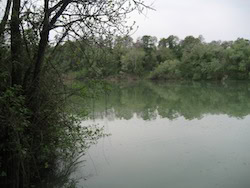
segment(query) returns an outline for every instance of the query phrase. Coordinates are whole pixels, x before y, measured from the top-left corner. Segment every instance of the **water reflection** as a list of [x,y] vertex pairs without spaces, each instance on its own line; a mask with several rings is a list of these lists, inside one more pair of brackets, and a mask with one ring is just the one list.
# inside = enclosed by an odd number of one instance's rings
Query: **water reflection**
[[92,111],[90,118],[81,123],[87,125],[93,123],[103,126],[106,132],[112,135],[101,139],[97,145],[91,147],[86,158],[86,165],[78,170],[78,177],[90,177],[85,180],[79,180],[78,187],[99,188],[161,188],[165,187],[176,188],[249,188],[250,184],[249,178],[250,170],[250,128],[249,124],[250,120],[250,84],[242,82],[229,83],[225,84],[217,83],[162,83],[140,82],[140,83],[112,85],[110,92],[102,95],[98,100],[91,100]]
[[249,114],[250,114],[250,84],[246,82],[215,83],[154,83],[145,81],[140,83],[112,85],[110,92],[107,92],[97,100],[92,101],[92,113],[91,118],[96,119],[102,119],[106,116],[109,120],[120,119],[130,120],[135,115],[144,120],[152,120],[159,116],[161,118],[166,118],[173,120],[179,117],[183,117],[188,120],[199,119],[208,114],[216,115],[221,114],[225,114],[232,117],[242,118]]

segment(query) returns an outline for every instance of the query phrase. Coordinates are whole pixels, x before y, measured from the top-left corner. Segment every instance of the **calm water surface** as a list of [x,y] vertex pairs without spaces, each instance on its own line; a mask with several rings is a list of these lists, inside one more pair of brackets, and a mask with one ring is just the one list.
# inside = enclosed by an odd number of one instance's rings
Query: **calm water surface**
[[250,84],[243,82],[237,82],[224,84],[218,83],[158,83],[142,82],[140,83],[113,85],[110,93],[102,95],[98,101],[92,101],[92,112],[87,121],[82,122],[83,125],[98,124],[104,127],[106,132],[112,136],[100,139],[98,144],[90,148],[85,158],[86,160],[84,166],[78,168],[78,177],[83,177],[87,180],[79,180],[79,187],[94,188],[250,188]]

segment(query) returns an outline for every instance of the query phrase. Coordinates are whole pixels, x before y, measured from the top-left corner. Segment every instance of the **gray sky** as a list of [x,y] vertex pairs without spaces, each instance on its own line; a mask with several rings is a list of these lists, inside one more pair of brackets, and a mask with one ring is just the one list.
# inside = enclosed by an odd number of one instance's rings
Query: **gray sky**
[[131,36],[135,39],[140,36],[147,35],[155,36],[159,39],[163,37],[167,37],[172,34],[177,36],[182,39],[189,35],[197,36],[202,35],[208,43],[213,40],[236,40],[239,36],[250,40],[250,0],[144,0],[146,4],[151,4],[153,1],[153,6],[157,11],[148,11],[146,17],[142,15],[134,14],[130,17],[133,21],[134,19],[139,27],[136,33]]

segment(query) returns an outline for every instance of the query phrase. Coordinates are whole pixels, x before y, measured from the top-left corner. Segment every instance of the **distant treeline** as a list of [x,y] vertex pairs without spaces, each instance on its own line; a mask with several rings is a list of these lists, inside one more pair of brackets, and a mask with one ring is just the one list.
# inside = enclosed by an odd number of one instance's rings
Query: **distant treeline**
[[202,36],[197,37],[189,36],[182,40],[177,37],[172,35],[167,38],[163,38],[158,41],[156,37],[145,35],[134,42],[132,38],[128,36],[120,37],[121,36],[95,40],[85,39],[67,42],[59,47],[60,50],[57,56],[56,60],[61,67],[65,72],[77,72],[77,77],[82,78],[91,78],[98,77],[102,78],[125,75],[128,76],[137,76],[157,80],[168,79],[177,80],[175,79],[202,80],[216,80],[235,79],[243,80],[250,79],[250,41],[239,37],[236,41],[214,41],[207,43]]

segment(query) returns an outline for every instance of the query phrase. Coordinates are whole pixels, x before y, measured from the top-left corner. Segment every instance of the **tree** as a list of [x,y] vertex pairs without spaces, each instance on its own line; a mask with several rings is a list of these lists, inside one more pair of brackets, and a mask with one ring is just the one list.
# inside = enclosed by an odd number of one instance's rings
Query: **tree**
[[187,49],[187,50],[190,49],[196,45],[201,43],[200,39],[198,38],[196,38],[192,36],[187,36],[185,39],[180,42],[180,44],[183,50],[184,48],[184,50]]
[[145,49],[146,50],[150,50],[156,47],[157,39],[156,37],[151,36],[147,35],[142,36],[144,37],[138,39],[138,41],[141,47]]
[[167,38],[162,38],[159,42],[158,46],[160,49],[165,48],[167,48],[171,50],[177,58],[180,58],[181,54],[180,53],[180,41],[178,37],[173,35],[171,35]]
[[161,38],[158,44],[158,47],[161,48],[167,48],[168,44],[167,46],[167,39],[166,38],[162,38],[162,40]]
[[157,64],[156,53],[155,54],[156,48],[157,38],[153,36],[145,35],[143,37],[138,39],[137,43],[139,44],[139,47],[143,49],[145,53],[144,60],[143,59],[143,64],[144,70],[148,71],[148,72],[152,70],[156,65]]
[[231,46],[231,48],[227,48],[228,60],[227,64],[228,62],[227,71],[229,72],[229,76],[235,79],[249,79],[250,74],[250,58],[249,60],[250,54],[250,44],[249,40],[247,40],[239,38],[240,39],[235,40]]
[[172,50],[168,48],[160,47],[162,48],[160,48],[156,51],[157,57],[156,55],[158,63],[161,63],[167,60],[171,60],[176,59],[176,55],[174,54],[173,50]]
[[[56,50],[66,39],[77,40],[87,38],[102,37],[110,35],[117,32],[127,32],[131,29],[125,25],[125,20],[128,14],[135,10],[142,11],[147,8],[141,0],[111,0],[107,1],[99,0],[45,0],[42,2],[34,0],[8,0],[3,17],[1,18],[0,35],[6,40],[1,40],[1,46],[7,46],[3,49],[10,54],[8,61],[1,54],[0,75],[5,75],[3,81],[1,78],[0,109],[0,129],[1,133],[0,138],[1,143],[0,148],[0,173],[5,175],[5,177],[0,177],[4,187],[9,187],[13,188],[22,187],[31,187],[32,183],[40,181],[44,175],[52,173],[52,169],[47,166],[53,167],[56,157],[67,158],[76,144],[74,144],[79,138],[82,142],[82,149],[87,148],[95,139],[94,137],[100,135],[94,131],[90,134],[87,130],[82,130],[73,117],[68,115],[62,110],[64,102],[64,95],[60,94],[64,89],[60,75],[53,64],[52,58]],[[78,135],[82,135],[82,140]],[[10,45],[10,51],[7,50]]]
[[118,74],[119,74],[122,69],[122,58],[127,52],[128,54],[129,48],[130,50],[133,46],[134,45],[133,40],[134,39],[127,35],[123,36],[124,37],[119,36],[115,37],[114,42],[114,46],[112,52],[113,57],[114,55],[114,60],[116,61],[112,62],[115,64],[112,66],[116,66],[116,70],[112,72]]
[[122,56],[121,60],[122,66],[122,70],[125,72],[135,74],[140,76],[143,75],[145,70],[143,66],[145,54],[144,50],[140,48],[132,48],[123,56]]
[[171,49],[174,49],[179,43],[179,38],[177,36],[171,35],[166,39],[166,41],[167,47]]

